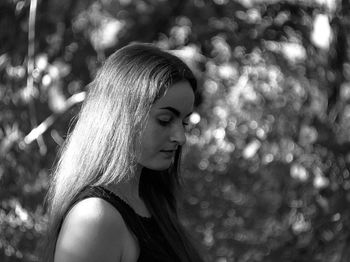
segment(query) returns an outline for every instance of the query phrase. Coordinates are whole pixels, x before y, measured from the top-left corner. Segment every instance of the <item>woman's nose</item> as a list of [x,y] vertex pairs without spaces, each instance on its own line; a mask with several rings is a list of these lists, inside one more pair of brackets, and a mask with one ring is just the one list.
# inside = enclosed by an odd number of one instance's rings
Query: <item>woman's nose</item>
[[186,142],[186,137],[184,128],[182,124],[182,123],[175,126],[174,127],[171,138],[172,142],[176,142],[181,146],[185,144]]

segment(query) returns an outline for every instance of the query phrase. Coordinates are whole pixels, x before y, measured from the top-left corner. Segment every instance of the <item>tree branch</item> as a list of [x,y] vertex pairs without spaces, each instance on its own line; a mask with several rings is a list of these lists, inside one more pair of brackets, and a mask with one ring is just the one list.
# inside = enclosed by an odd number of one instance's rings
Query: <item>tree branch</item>
[[71,96],[70,98],[66,100],[65,108],[59,114],[57,113],[52,114],[48,117],[41,123],[30,131],[24,138],[22,142],[23,144],[23,141],[25,145],[29,145],[31,143],[35,140],[40,139],[38,138],[47,131],[50,126],[54,123],[58,116],[64,113],[65,112],[74,105],[81,102],[85,99],[86,94],[85,92],[81,92]]

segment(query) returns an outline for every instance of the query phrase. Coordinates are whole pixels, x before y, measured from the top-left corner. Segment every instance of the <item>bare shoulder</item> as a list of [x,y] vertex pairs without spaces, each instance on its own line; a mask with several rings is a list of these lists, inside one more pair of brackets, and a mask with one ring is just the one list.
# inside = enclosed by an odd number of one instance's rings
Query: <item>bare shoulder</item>
[[125,240],[127,236],[127,228],[122,217],[119,212],[108,203],[102,199],[98,198],[87,198],[77,203],[69,212],[64,220],[63,224],[58,237],[55,253],[55,262],[59,262],[64,261],[69,262],[88,261],[122,261],[123,252]]

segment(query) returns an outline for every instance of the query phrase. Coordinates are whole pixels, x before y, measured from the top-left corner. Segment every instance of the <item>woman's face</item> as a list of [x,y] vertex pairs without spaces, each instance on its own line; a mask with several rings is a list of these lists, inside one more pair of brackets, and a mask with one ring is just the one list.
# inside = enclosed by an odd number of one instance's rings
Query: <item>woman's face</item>
[[182,81],[172,85],[167,91],[164,96],[159,99],[152,105],[146,126],[141,138],[141,149],[138,158],[138,163],[143,166],[153,170],[164,170],[170,167],[174,157],[177,148],[186,142],[185,127],[188,123],[190,114],[192,113],[194,101],[194,93],[188,81]]

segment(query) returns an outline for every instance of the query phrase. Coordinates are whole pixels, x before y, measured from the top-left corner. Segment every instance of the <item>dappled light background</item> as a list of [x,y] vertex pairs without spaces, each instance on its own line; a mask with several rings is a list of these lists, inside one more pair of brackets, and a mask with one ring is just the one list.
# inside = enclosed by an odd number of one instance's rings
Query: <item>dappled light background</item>
[[350,3],[346,0],[291,0],[285,1],[263,0],[81,0],[3,0],[0,4],[0,255],[0,261],[39,261],[38,243],[43,238],[47,220],[43,203],[50,175],[59,147],[64,141],[70,124],[85,97],[86,87],[105,58],[115,50],[133,41],[151,42],[163,48],[169,49],[186,61],[199,79],[199,91],[187,138],[188,144],[184,153],[184,191],[181,197],[181,220],[202,249],[208,261],[226,262],[233,261],[305,261],[344,262],[350,260],[350,172]]

